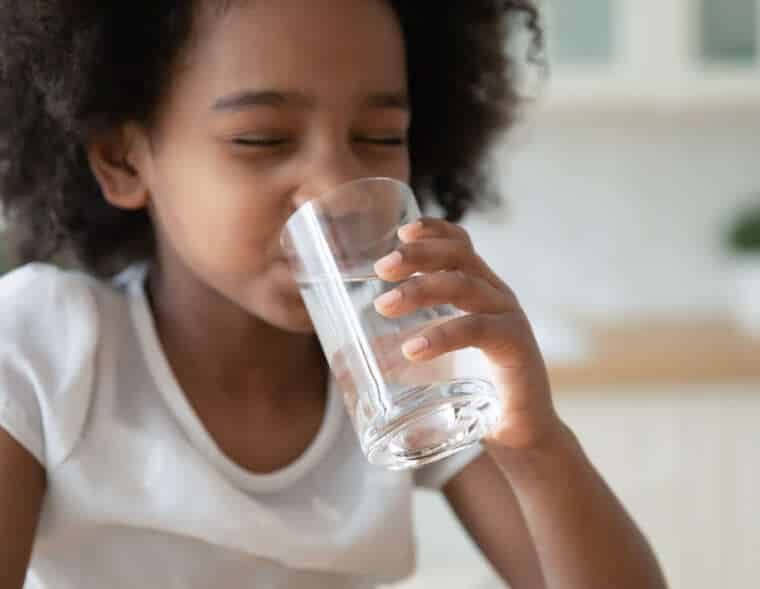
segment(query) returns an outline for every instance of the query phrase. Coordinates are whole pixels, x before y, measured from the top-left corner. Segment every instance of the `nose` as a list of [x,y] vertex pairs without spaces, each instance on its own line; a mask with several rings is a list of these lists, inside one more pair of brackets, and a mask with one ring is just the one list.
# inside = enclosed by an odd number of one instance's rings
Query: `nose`
[[301,184],[292,196],[293,206],[299,207],[311,200],[327,195],[340,186],[347,183],[367,176],[367,173],[354,153],[346,147],[334,147],[317,159],[306,169]]

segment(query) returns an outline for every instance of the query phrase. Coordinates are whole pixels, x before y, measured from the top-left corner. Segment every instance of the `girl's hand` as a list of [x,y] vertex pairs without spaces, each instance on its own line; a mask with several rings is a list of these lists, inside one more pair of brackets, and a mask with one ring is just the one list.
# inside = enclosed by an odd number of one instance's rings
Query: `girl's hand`
[[403,345],[404,355],[412,361],[426,361],[460,348],[477,347],[483,351],[493,366],[503,404],[502,423],[489,435],[489,441],[515,449],[534,447],[547,437],[559,433],[564,427],[554,411],[546,368],[528,320],[511,289],[495,274],[475,251],[468,233],[463,228],[440,219],[426,218],[401,228],[398,233],[403,244],[397,251],[375,263],[375,270],[379,277],[390,282],[406,282],[375,300],[376,310],[387,317],[400,317],[421,308],[450,303],[468,314],[429,328]]

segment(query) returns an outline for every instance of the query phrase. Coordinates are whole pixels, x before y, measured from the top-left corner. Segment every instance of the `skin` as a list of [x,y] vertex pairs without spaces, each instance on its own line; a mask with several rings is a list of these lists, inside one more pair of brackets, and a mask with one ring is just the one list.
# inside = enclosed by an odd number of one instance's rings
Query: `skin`
[[[384,0],[261,0],[236,4],[223,15],[199,14],[197,31],[168,90],[153,129],[131,124],[95,139],[89,147],[90,162],[106,198],[116,207],[149,210],[158,234],[158,259],[148,279],[150,300],[164,350],[185,393],[212,436],[229,457],[254,472],[270,472],[295,460],[311,442],[324,415],[326,366],[299,294],[279,251],[278,237],[285,220],[298,205],[349,180],[374,175],[409,181],[409,152],[405,141],[412,116],[404,106],[407,91],[404,40],[394,14]],[[528,321],[512,291],[476,253],[465,230],[436,219],[400,229],[403,245],[395,256],[377,263],[377,274],[394,282],[422,272],[397,290],[399,296],[376,301],[377,311],[393,318],[431,304],[454,303],[469,314],[424,333],[422,342],[405,342],[403,353],[414,361],[426,361],[453,349],[472,346],[482,349],[496,369],[504,410],[501,425],[485,442],[488,451],[459,474],[444,490],[453,510],[500,575],[516,589],[617,587],[664,588],[660,570],[645,540],[584,455],[576,439],[555,413],[545,367]],[[21,587],[44,489],[44,470],[8,436],[0,431],[0,476],[17,479],[18,484],[0,486],[0,506],[0,525],[0,533],[20,540],[0,548],[3,587]]]

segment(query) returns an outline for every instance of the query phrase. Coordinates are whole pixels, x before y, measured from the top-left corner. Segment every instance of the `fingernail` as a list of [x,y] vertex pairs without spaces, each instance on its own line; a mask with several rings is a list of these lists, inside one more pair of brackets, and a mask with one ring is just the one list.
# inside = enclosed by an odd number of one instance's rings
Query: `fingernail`
[[421,221],[417,221],[401,226],[399,230],[400,231],[406,232],[411,231],[416,231],[422,229],[423,225]]
[[402,261],[402,256],[400,252],[394,250],[394,252],[385,257],[381,259],[376,263],[375,268],[381,271],[386,271],[390,270],[399,265]]
[[386,307],[391,306],[398,302],[402,298],[402,294],[399,290],[395,289],[382,295],[375,300],[375,305]]
[[428,348],[430,344],[429,340],[425,337],[417,337],[404,343],[402,347],[402,350],[406,355],[411,356],[418,354]]

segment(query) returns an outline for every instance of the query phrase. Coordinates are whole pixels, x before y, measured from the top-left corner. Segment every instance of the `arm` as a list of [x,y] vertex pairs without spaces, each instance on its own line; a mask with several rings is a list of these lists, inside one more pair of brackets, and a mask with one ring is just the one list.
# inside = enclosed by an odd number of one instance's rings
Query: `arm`
[[447,498],[464,526],[503,579],[516,589],[553,588],[575,588],[660,589],[666,586],[653,553],[636,526],[585,456],[573,435],[563,427],[556,438],[526,452],[509,450],[492,442],[485,443],[490,452],[467,467],[444,488]]
[[[377,310],[388,317],[400,317],[421,308],[450,303],[465,312],[464,316],[430,326],[401,348],[409,360],[424,362],[461,348],[477,347],[488,357],[502,402],[501,422],[484,442],[489,455],[463,471],[447,486],[446,495],[462,521],[500,573],[520,589],[534,589],[540,581],[534,562],[537,558],[548,589],[663,589],[665,585],[661,571],[646,541],[584,454],[577,441],[555,412],[547,370],[528,320],[515,295],[476,252],[465,229],[439,219],[426,219],[398,230],[402,245],[393,263],[381,262],[374,267],[381,278],[398,283],[398,297],[375,300]],[[525,547],[532,537],[535,557]]]
[[489,455],[484,454],[466,467],[442,489],[448,502],[469,535],[500,576],[515,589],[546,589],[534,542],[527,527],[525,519],[512,489]]
[[490,453],[498,467],[512,483],[536,544],[549,587],[583,587],[587,589],[606,587],[648,589],[664,589],[666,584],[654,555],[642,534],[587,458],[574,435],[564,426],[530,450],[515,451],[497,444],[489,444]]
[[0,427],[0,498],[0,565],[0,587],[7,589],[21,589],[24,583],[42,502],[45,490],[45,479],[44,470],[34,457],[30,454]]

